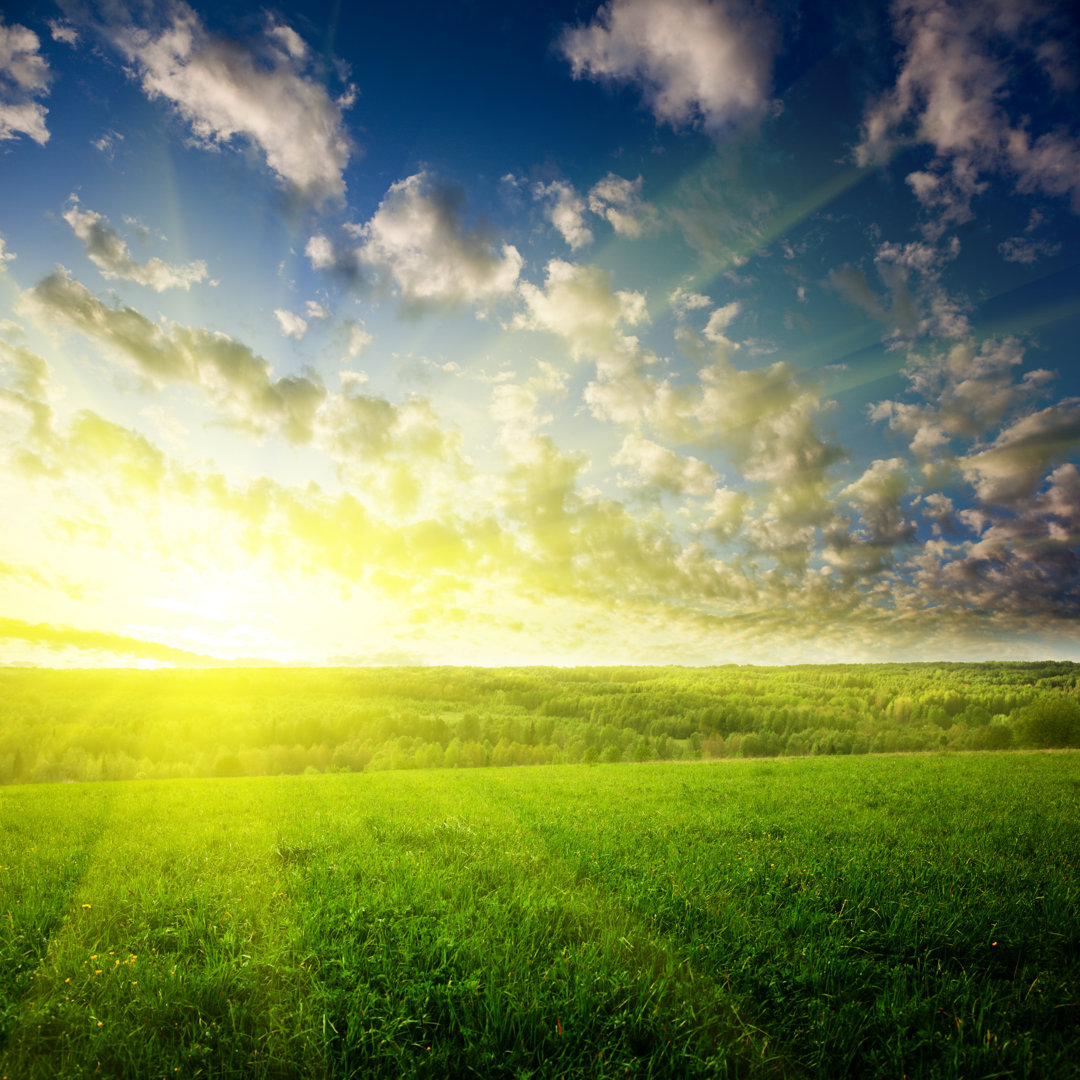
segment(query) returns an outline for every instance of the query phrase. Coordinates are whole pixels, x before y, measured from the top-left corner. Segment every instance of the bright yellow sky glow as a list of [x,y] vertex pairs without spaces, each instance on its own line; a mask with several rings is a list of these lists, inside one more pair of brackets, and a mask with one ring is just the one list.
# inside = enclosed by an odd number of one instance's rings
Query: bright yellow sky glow
[[735,0],[612,0],[600,6],[439,9],[437,19],[338,7],[328,26],[308,10],[221,9],[168,1],[56,12],[31,2],[0,21],[0,394],[0,664],[681,664],[1078,657],[1080,638],[1080,371],[1073,361],[1080,318],[1080,136],[1074,129],[1077,58],[1061,43],[1054,3],[989,21],[971,4],[884,6],[858,33],[825,4],[798,20]]

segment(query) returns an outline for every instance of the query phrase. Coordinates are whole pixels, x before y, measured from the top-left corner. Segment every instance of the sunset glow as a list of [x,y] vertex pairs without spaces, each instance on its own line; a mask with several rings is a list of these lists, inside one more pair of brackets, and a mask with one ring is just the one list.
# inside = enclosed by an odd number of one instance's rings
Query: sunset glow
[[1080,148],[1077,33],[1069,3],[742,4],[741,0],[612,0],[599,6],[74,4],[5,5],[0,34],[0,664],[681,664],[1080,657]]

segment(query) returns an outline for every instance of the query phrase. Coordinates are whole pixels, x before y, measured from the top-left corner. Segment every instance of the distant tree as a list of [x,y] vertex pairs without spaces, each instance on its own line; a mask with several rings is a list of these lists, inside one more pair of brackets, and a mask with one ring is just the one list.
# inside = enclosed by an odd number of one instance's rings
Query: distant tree
[[234,753],[225,753],[218,757],[214,766],[214,775],[220,777],[237,777],[243,775],[244,771],[239,756]]
[[454,768],[458,767],[461,755],[462,744],[460,738],[454,737],[447,746],[444,752],[444,758],[443,763],[445,768]]
[[1047,694],[1019,710],[1016,727],[1019,745],[1042,748],[1075,746],[1080,744],[1080,704],[1075,699],[1058,694],[1052,695]]
[[738,752],[738,757],[757,757],[765,755],[766,745],[762,738],[754,732],[743,734],[740,742]]

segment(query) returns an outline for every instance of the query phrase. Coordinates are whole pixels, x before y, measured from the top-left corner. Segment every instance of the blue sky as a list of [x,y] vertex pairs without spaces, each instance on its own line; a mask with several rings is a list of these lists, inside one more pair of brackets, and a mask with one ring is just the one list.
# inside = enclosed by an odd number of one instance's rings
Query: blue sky
[[8,523],[0,539],[0,661],[55,664],[214,662],[668,663],[1077,656],[1080,484],[1078,33],[1066,3],[749,4],[727,0],[613,0],[603,5],[191,6],[184,3],[7,4],[0,24],[0,483]]

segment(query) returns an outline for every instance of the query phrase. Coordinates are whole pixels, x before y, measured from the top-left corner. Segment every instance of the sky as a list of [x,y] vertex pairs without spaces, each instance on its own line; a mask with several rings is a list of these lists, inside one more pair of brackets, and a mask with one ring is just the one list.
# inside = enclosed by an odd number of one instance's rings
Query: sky
[[297,6],[65,0],[0,7],[0,663],[69,666],[236,663],[343,664],[763,664],[1080,657],[1080,28],[1068,2],[625,0],[591,3],[365,5],[319,0]]

